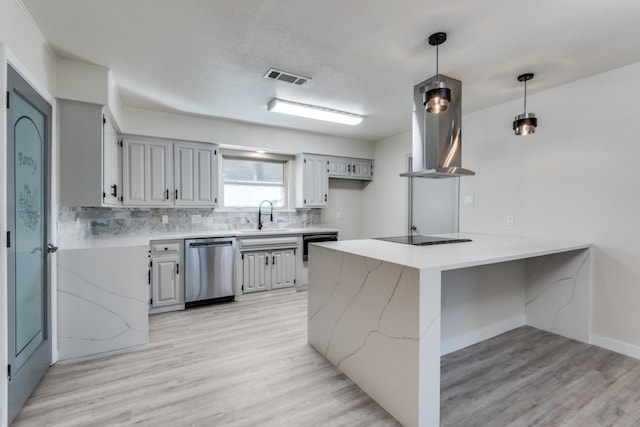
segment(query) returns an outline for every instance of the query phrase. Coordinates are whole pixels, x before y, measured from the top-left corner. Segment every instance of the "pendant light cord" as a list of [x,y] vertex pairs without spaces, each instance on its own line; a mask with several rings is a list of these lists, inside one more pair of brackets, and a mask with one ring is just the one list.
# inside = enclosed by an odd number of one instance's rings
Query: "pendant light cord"
[[439,45],[436,45],[436,80],[439,81]]
[[524,83],[524,113],[526,116],[526,107],[527,89],[527,80],[525,80]]

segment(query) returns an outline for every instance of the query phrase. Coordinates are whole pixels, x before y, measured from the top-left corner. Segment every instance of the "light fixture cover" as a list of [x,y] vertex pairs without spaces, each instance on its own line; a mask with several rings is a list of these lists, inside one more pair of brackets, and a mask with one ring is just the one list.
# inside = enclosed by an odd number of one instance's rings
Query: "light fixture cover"
[[428,85],[425,91],[423,99],[423,103],[425,106],[428,113],[439,113],[447,110],[448,107],[451,100],[451,90],[443,81],[435,81]]
[[518,76],[518,81],[524,82],[524,113],[516,116],[513,123],[513,128],[515,135],[522,136],[531,134],[535,133],[537,125],[537,119],[534,113],[526,113],[526,97],[527,93],[526,88],[527,81],[533,79],[534,75],[533,73],[528,73]]
[[533,113],[524,113],[516,116],[513,125],[513,129],[516,135],[526,135],[535,133],[535,130],[537,126],[537,119]]
[[275,112],[320,120],[349,125],[356,125],[362,122],[364,116],[317,106],[282,100],[274,97],[267,106],[267,110]]

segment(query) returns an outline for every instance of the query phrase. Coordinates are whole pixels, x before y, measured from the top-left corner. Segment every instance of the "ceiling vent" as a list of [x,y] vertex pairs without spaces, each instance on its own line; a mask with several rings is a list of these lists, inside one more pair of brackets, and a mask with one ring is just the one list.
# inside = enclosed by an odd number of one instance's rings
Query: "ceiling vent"
[[270,68],[265,74],[264,77],[282,81],[298,85],[301,85],[305,83],[309,80],[311,80],[311,78],[298,75],[280,70],[274,68]]

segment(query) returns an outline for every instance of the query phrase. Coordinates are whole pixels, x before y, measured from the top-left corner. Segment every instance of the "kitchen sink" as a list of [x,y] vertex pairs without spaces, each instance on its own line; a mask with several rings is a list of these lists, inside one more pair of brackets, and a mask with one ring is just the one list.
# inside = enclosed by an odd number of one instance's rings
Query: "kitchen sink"
[[258,234],[272,233],[287,232],[291,231],[291,229],[283,228],[281,229],[265,229],[259,230],[255,229],[247,230],[240,230],[239,233],[244,234],[253,234],[260,233]]

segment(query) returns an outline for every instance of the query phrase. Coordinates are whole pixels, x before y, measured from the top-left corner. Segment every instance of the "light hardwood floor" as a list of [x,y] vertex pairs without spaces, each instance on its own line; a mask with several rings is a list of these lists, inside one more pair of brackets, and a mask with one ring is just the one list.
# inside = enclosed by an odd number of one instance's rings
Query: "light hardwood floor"
[[[59,364],[52,367],[16,419],[14,426],[61,426],[142,425],[165,426],[395,426],[400,425],[348,379],[311,348],[306,341],[307,294],[287,290],[243,296],[238,302],[152,316],[150,320],[150,344],[136,351],[86,362]],[[543,426],[556,425],[579,426],[640,426],[640,361],[528,327],[523,327],[442,358],[442,426]]]

